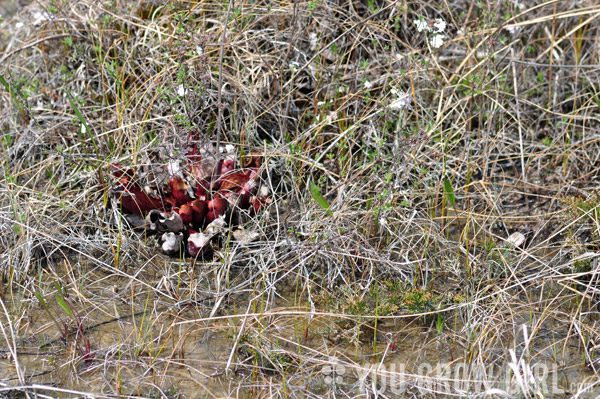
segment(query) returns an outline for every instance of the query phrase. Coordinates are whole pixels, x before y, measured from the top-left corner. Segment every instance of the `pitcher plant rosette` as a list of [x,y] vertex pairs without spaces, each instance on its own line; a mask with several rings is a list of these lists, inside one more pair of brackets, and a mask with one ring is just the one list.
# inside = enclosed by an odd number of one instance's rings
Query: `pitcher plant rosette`
[[200,146],[196,132],[192,130],[183,159],[170,161],[163,167],[166,177],[163,186],[153,189],[142,185],[138,180],[134,169],[119,163],[112,163],[110,167],[113,180],[111,194],[116,200],[124,216],[136,227],[145,228],[146,232],[158,235],[162,252],[171,256],[188,255],[192,257],[206,257],[212,252],[211,241],[218,234],[227,231],[232,220],[242,211],[253,217],[271,201],[270,192],[267,186],[261,183],[261,172],[262,156],[254,152],[240,159],[234,146],[227,145],[217,153],[213,145]]

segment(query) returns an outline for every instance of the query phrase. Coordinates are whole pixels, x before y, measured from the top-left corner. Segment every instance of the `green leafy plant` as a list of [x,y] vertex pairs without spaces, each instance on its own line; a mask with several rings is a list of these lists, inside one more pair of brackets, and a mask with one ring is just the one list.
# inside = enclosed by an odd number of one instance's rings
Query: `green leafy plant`
[[321,194],[320,191],[320,187],[311,181],[309,184],[309,190],[311,195],[316,202],[325,210],[326,210],[329,215],[333,217],[333,214],[327,201]]
[[97,154],[99,153],[99,149],[96,143],[95,138],[86,121],[84,117],[71,94],[67,91],[68,98],[71,105],[74,111],[82,126],[83,126],[81,130],[85,130],[85,132],[89,135],[92,144]]
[[[76,332],[75,345],[79,353],[83,358],[85,360],[90,360],[94,358],[94,354],[91,348],[91,344],[86,332],[82,319],[78,313],[71,306],[65,296],[62,289],[58,283],[56,283],[57,292],[55,295],[56,302],[69,318],[74,321]],[[72,334],[70,329],[66,322],[60,321],[58,317],[50,311],[50,307],[42,295],[38,292],[34,292],[43,310],[56,325],[61,335],[61,339],[65,345]]]
[[444,196],[445,200],[449,201],[452,206],[455,207],[456,203],[454,191],[451,183],[447,176],[444,176],[443,182],[444,188]]
[[439,335],[441,335],[442,334],[445,322],[444,318],[442,317],[441,313],[439,313],[437,314],[436,325],[436,330]]
[[0,75],[0,82],[5,88],[9,93],[15,104],[16,104],[20,114],[22,122],[25,124],[28,124],[30,119],[29,111],[27,109],[25,105],[25,99],[21,93],[12,85],[5,79],[3,75]]

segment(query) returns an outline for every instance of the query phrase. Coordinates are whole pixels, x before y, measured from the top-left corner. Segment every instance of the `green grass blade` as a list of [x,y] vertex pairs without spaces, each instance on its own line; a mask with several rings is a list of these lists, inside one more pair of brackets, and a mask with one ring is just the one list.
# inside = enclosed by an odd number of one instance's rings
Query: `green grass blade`
[[82,124],[85,128],[92,142],[92,144],[96,152],[97,154],[98,152],[98,147],[97,147],[95,139],[91,131],[77,105],[74,100],[69,91],[67,91],[68,98],[71,105],[76,115]]
[[333,216],[333,214],[328,203],[325,198],[321,195],[320,191],[320,187],[319,187],[311,181],[309,184],[309,190],[312,196],[317,203],[324,209],[325,209],[330,216]]
[[61,297],[65,295],[64,294],[60,285],[58,282],[55,282],[55,288],[56,288],[58,293]]
[[591,94],[594,101],[598,107],[599,109],[600,107],[600,100],[599,100],[597,95],[595,93],[591,92],[589,93]]
[[37,292],[34,292],[34,294],[37,298],[38,300],[41,304],[44,309],[47,305],[45,300],[42,295]]
[[[0,82],[5,88],[16,104],[18,108],[22,118],[22,120],[28,122],[29,116],[25,109],[24,103],[20,100],[25,100],[21,94],[21,93],[16,91],[14,87],[10,85],[3,75],[0,75]],[[21,97],[21,99],[18,98]]]
[[58,303],[69,317],[74,318],[74,316],[70,308],[62,296],[58,294],[55,295],[55,296]]
[[444,182],[443,180],[444,186],[444,195],[447,200],[451,203],[454,208],[455,206],[455,195],[450,181],[447,176],[444,176]]
[[7,91],[12,96],[14,96],[12,89],[8,83],[1,74],[0,76],[0,83],[4,86]]

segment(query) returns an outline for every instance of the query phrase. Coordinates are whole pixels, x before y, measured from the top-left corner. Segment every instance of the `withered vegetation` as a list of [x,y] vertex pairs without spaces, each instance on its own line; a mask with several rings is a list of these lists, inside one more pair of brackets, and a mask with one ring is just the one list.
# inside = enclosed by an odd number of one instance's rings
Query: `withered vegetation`
[[[49,396],[193,397],[375,397],[376,392],[405,397],[466,396],[486,391],[472,381],[487,381],[488,394],[555,398],[558,388],[532,374],[540,363],[555,372],[562,394],[575,397],[598,396],[600,209],[600,94],[599,4],[591,1],[456,1],[452,2],[344,1],[268,2],[39,0],[32,3],[0,1],[0,153],[0,250],[1,294],[0,397]],[[203,257],[162,255],[156,237],[124,215],[112,164],[130,168],[136,187],[157,199],[166,193],[173,165],[186,165],[191,138],[220,158],[233,148],[237,167],[260,155],[260,185],[270,194],[259,212],[238,212],[228,226],[212,235],[213,251]],[[450,384],[439,369],[424,379],[419,364],[465,364],[464,374]],[[403,381],[402,393],[385,391],[398,379]],[[476,374],[493,366],[505,374]]]

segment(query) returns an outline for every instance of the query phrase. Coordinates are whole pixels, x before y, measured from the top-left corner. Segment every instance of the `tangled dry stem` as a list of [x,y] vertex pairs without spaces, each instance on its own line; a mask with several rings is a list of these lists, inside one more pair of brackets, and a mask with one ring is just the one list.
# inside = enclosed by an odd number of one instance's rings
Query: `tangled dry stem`
[[[123,326],[116,342],[96,337],[96,356],[111,377],[118,375],[122,355],[133,378],[128,383],[93,374],[99,365],[84,363],[76,352],[67,352],[58,369],[74,368],[93,377],[92,392],[131,394],[166,391],[179,383],[171,362],[203,375],[234,370],[247,371],[226,394],[262,388],[265,380],[277,381],[269,396],[333,394],[335,387],[323,383],[322,367],[342,358],[349,369],[361,361],[347,356],[334,336],[359,345],[372,329],[371,342],[403,342],[403,330],[424,333],[425,342],[481,365],[508,360],[504,349],[511,343],[529,362],[550,347],[567,364],[572,351],[580,353],[593,371],[598,335],[596,326],[599,156],[597,6],[591,2],[522,2],[456,2],[440,5],[392,2],[219,3],[39,2],[26,6],[0,24],[0,74],[12,89],[0,91],[3,172],[0,196],[0,258],[5,292],[20,293],[2,317],[20,339],[45,333],[46,327],[26,316],[39,306],[34,293],[54,296],[56,282],[72,291],[73,301],[90,324],[123,314],[122,302],[129,301],[135,324],[134,334]],[[180,156],[190,128],[204,132],[206,142],[234,145],[241,153],[261,152],[268,166],[263,183],[270,186],[274,199],[268,211],[244,222],[246,231],[260,234],[260,241],[245,244],[223,235],[223,250],[202,264],[163,259],[145,237],[129,228],[109,199],[109,163],[120,162],[146,171],[140,184],[152,184],[155,169]],[[406,301],[385,313],[346,313],[374,291],[400,282],[411,292],[428,291],[437,302],[408,314]],[[184,359],[192,340],[203,341],[214,335],[232,337],[220,342],[218,360]],[[446,20],[445,43],[436,50],[427,32],[417,32],[414,20]],[[512,249],[502,244],[512,232],[534,232],[530,246]],[[56,372],[66,388],[80,387],[80,379]],[[442,335],[431,334],[438,313],[447,321]],[[329,208],[324,210],[308,187],[316,183]],[[339,312],[323,308],[327,295],[339,299]],[[158,383],[143,372],[151,365],[161,376]],[[390,346],[372,350],[385,359]],[[6,335],[6,347],[22,344]],[[358,396],[357,386],[348,385],[346,393]],[[522,324],[527,324],[528,339],[522,339]],[[306,328],[298,333],[297,320]],[[308,338],[318,332],[322,340]]]

